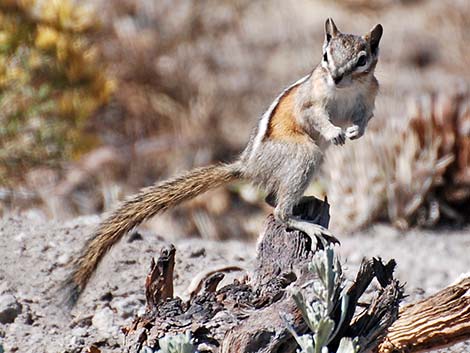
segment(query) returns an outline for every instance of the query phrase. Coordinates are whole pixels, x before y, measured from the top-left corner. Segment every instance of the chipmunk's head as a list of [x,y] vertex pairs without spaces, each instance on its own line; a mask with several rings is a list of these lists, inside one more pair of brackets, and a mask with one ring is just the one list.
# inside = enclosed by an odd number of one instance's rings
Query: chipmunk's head
[[371,31],[363,36],[341,33],[331,18],[327,18],[325,25],[325,39],[323,47],[322,67],[328,71],[330,75],[332,83],[339,88],[346,87],[356,82],[359,82],[368,76],[373,75],[376,64],[378,60],[379,48],[379,44],[383,31],[383,27],[379,24],[373,27]]

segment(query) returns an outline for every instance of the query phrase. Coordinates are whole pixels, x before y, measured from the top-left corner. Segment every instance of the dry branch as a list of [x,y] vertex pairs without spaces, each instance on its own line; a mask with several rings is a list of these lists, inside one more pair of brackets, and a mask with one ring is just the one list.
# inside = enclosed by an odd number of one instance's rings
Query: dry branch
[[419,352],[444,347],[470,338],[470,276],[450,286],[429,297],[414,304],[409,305],[402,308],[398,319],[390,328],[386,338],[379,348],[379,353]]

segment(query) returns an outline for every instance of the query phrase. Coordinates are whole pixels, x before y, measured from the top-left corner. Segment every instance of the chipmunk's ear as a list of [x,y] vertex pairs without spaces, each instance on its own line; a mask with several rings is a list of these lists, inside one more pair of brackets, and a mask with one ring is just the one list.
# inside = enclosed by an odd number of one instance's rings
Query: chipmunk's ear
[[364,38],[370,43],[371,50],[373,54],[376,54],[379,46],[379,43],[383,33],[383,28],[381,24],[376,24],[378,25],[374,26],[368,34],[366,34]]
[[325,41],[328,42],[329,42],[331,38],[337,36],[340,32],[336,26],[332,18],[328,18],[325,23]]

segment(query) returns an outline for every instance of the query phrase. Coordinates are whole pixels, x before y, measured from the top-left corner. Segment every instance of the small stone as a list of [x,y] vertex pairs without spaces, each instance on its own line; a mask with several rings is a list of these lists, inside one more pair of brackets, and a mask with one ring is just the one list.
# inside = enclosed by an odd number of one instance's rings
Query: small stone
[[205,257],[206,255],[206,249],[203,247],[199,248],[197,248],[191,251],[190,255],[188,255],[192,258],[201,257]]
[[89,335],[87,329],[83,327],[75,327],[71,332],[72,335],[78,338],[79,337],[87,337]]
[[56,261],[59,266],[63,266],[67,264],[71,261],[71,255],[66,253],[61,255],[57,258],[57,261]]
[[81,347],[85,345],[85,339],[81,337],[80,337],[75,336],[70,339],[69,346],[72,348]]
[[0,296],[0,323],[5,324],[12,323],[21,312],[22,308],[21,303],[20,305],[14,296],[10,294],[4,294]]
[[105,307],[96,313],[95,314],[92,319],[92,325],[102,334],[108,336],[113,336],[119,331],[118,327],[114,325],[114,313],[109,307]]
[[24,232],[21,232],[14,237],[14,238],[17,242],[21,242],[25,240],[27,236],[26,235]]
[[142,317],[146,312],[146,308],[145,306],[141,306],[138,310],[137,312],[137,316],[140,317]]
[[130,243],[134,242],[135,241],[139,241],[143,240],[143,239],[142,235],[138,232],[133,232],[128,238],[127,242]]
[[113,297],[113,294],[110,292],[108,292],[106,293],[100,297],[100,300],[108,302],[112,301]]
[[0,295],[4,294],[10,291],[11,287],[11,285],[4,277],[0,275]]
[[30,310],[28,310],[22,314],[24,324],[29,325],[33,325],[35,321],[35,318]]

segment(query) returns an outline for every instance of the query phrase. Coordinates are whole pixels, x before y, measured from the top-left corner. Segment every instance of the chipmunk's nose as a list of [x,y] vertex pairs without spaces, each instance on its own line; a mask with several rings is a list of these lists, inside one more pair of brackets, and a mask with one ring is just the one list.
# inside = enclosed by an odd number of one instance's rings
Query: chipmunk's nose
[[342,80],[343,76],[344,75],[338,75],[340,76],[333,77],[334,83],[337,84]]

